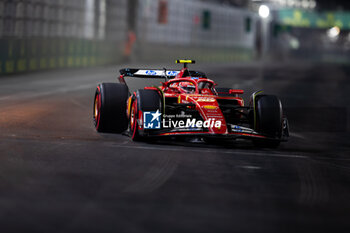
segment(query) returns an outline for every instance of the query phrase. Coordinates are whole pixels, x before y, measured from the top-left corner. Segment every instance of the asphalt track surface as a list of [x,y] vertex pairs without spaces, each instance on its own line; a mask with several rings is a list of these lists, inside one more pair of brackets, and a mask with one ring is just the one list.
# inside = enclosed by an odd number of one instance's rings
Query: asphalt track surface
[[96,84],[100,82],[112,82],[116,80],[118,69],[125,66],[92,68],[47,72],[0,77],[0,232],[211,232],[350,232],[350,178],[349,127],[349,67],[319,64],[280,65],[276,66],[256,64],[233,64],[191,66],[204,72],[222,86],[246,89],[246,99],[253,90],[263,89],[268,93],[280,95],[288,115],[292,133],[289,143],[284,143],[277,149],[255,149],[249,141],[224,142],[218,145],[210,145],[197,140],[193,142],[165,140],[152,143],[133,142],[128,136],[96,133],[92,123],[92,103]]

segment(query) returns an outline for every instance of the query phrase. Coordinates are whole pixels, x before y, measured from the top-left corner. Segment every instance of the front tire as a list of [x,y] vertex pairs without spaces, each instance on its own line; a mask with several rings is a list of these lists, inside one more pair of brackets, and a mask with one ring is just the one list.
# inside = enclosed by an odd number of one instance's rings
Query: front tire
[[260,95],[255,98],[254,117],[254,129],[259,133],[273,139],[259,139],[253,140],[254,145],[261,147],[275,148],[279,146],[280,142],[279,138],[280,139],[282,135],[282,114],[283,116],[281,101],[276,96],[272,95]]
[[98,132],[121,133],[127,129],[128,123],[126,112],[127,99],[129,94],[127,86],[123,84],[115,83],[103,83],[98,85],[95,94],[93,113],[94,126]]
[[149,112],[154,112],[158,110],[161,111],[162,107],[162,102],[160,96],[158,92],[153,90],[147,90],[141,89],[137,91],[135,96],[133,96],[133,101],[131,105],[130,118],[129,124],[131,137],[133,141],[142,141],[146,139],[147,135],[147,134],[144,129],[140,133],[140,128],[138,124],[138,120],[144,116],[139,116],[141,110],[142,113],[146,111]]

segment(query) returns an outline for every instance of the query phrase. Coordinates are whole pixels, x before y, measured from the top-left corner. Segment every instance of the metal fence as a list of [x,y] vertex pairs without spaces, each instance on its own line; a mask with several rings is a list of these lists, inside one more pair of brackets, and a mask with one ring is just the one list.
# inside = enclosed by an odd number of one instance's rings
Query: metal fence
[[70,67],[91,66],[115,61],[116,54],[121,54],[120,50],[121,44],[124,40],[126,27],[125,20],[126,5],[127,0],[108,1],[103,0],[0,0],[0,73],[9,73],[40,70],[44,69]]
[[[254,48],[255,28],[256,16],[250,12],[194,0],[50,0],[0,0],[0,73],[10,73],[31,71],[54,68],[91,66],[118,62],[122,57],[130,30],[134,30],[137,39],[136,45],[132,49],[135,58],[140,60],[155,59],[166,59],[171,53],[173,57],[184,56],[213,59],[220,56],[224,60],[230,59],[238,60],[251,58]],[[135,27],[131,28],[130,20],[135,22]],[[130,7],[134,7],[134,11],[130,11]]]
[[195,0],[144,0],[139,3],[137,15],[137,30],[138,38],[142,38],[138,44],[138,51],[135,56],[144,60],[156,60],[159,58],[168,59],[168,60],[180,57],[184,57],[195,58],[202,61],[226,61],[249,60],[253,59],[255,53],[256,31],[256,27],[258,20],[256,14],[246,10]]
[[[173,0],[169,1],[149,0],[145,0],[140,3],[138,30],[143,39],[148,42],[157,43],[183,45],[191,45],[207,47],[236,47],[253,48],[255,35],[255,27],[257,19],[256,15],[249,11],[204,2],[196,0],[189,1],[187,0]],[[166,15],[167,19],[162,21],[159,14],[162,1],[167,3]]]

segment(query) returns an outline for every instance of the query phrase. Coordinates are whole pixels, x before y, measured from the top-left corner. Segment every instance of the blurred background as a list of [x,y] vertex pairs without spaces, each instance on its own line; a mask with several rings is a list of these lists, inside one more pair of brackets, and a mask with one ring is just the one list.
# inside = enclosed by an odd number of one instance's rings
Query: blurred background
[[70,67],[80,67],[119,63],[127,61],[138,62],[171,60],[184,57],[196,59],[201,62],[255,61],[260,60],[277,62],[301,61],[347,63],[350,57],[350,16],[349,1],[306,0],[73,0],[0,0],[0,72],[4,74]]
[[[0,0],[0,232],[41,232],[45,233],[110,232],[146,233],[165,232],[216,232],[350,232],[350,159],[350,96],[350,1],[332,0]],[[159,68],[180,69],[173,62],[177,59],[193,59],[198,62],[189,68],[203,71],[221,87],[245,90],[243,97],[247,105],[252,92],[260,90],[280,97],[290,126],[290,140],[276,149],[257,148],[249,141],[223,141],[217,144],[206,143],[199,138],[191,141],[167,139],[151,142],[134,142],[124,134],[97,134],[93,124],[93,102],[97,84],[104,82],[116,83],[120,68]]]

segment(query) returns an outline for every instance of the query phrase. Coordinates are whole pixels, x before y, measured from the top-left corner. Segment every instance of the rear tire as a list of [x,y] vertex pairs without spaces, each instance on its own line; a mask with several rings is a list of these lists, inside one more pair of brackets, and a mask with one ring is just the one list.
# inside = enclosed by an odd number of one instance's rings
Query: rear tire
[[108,132],[121,133],[127,129],[128,123],[126,112],[127,99],[129,94],[127,86],[123,84],[115,83],[103,83],[99,84],[96,90],[94,103],[93,116],[94,123],[95,127],[98,132]]
[[160,110],[158,111],[162,111],[161,109],[162,107],[160,95],[159,96],[158,91],[152,90],[146,90],[140,89],[142,90],[138,90],[138,101],[139,106],[142,111],[151,111],[149,112]]

